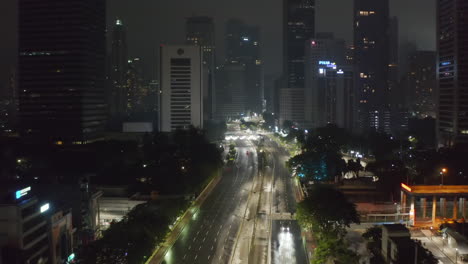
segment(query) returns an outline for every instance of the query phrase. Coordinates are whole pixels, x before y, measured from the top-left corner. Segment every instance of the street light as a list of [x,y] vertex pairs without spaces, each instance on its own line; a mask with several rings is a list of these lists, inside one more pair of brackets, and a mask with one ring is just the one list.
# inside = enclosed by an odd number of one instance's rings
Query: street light
[[447,169],[446,168],[442,168],[440,172],[441,178],[441,185],[445,184],[443,182],[444,175],[447,171]]
[[431,233],[431,237],[430,238],[432,242],[433,239],[433,226],[430,227]]
[[459,263],[458,262],[458,248],[454,248],[456,249],[455,260],[455,264]]

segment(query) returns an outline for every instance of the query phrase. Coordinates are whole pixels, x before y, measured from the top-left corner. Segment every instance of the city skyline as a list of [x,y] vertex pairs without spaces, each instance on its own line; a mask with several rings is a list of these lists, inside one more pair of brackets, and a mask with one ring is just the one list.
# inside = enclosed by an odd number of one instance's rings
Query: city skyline
[[[273,56],[282,50],[281,33],[282,2],[280,0],[270,1],[263,0],[255,1],[243,0],[234,4],[229,1],[220,4],[220,1],[208,0],[196,4],[182,0],[161,3],[145,0],[129,9],[128,2],[120,0],[108,1],[107,14],[107,34],[110,34],[116,18],[123,19],[127,29],[129,57],[141,57],[144,62],[145,74],[150,78],[156,77],[157,51],[160,43],[172,43],[183,44],[185,40],[184,28],[186,18],[194,15],[201,16],[212,16],[214,20],[218,59],[224,58],[224,26],[226,21],[231,18],[241,19],[247,24],[260,26],[262,41],[262,56],[264,60],[265,74],[280,74],[282,70],[282,58]],[[435,0],[425,1],[419,0],[408,3],[402,0],[391,1],[390,8],[390,16],[396,15],[399,19],[400,27],[400,44],[406,40],[416,43],[421,50],[435,50]],[[338,0],[327,1],[317,1],[316,24],[316,32],[333,32],[336,38],[344,38],[348,44],[352,44],[352,1]],[[13,0],[0,3],[0,9],[5,13],[0,16],[0,32],[6,36],[0,55],[0,96],[6,89],[9,73],[16,60],[16,41],[17,35],[12,25],[16,25],[17,8]],[[266,6],[269,12],[261,11]],[[175,29],[169,31],[167,25]],[[182,9],[177,9],[182,5],[186,7]],[[249,4],[251,8],[242,8]],[[334,11],[337,6],[343,7]]]

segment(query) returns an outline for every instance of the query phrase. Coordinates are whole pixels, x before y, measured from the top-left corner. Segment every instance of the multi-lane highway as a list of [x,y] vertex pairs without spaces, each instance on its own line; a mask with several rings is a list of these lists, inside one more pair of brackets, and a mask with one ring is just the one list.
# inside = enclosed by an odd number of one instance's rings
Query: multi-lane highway
[[234,141],[238,155],[234,166],[227,167],[220,181],[210,194],[189,223],[184,228],[174,245],[170,248],[165,257],[165,263],[169,264],[176,263],[229,263],[230,261],[237,237],[239,228],[246,215],[246,206],[252,187],[253,179],[257,172],[257,157],[254,145],[250,140],[238,140]]
[[[295,221],[291,219],[296,209],[296,186],[285,165],[288,155],[285,151],[274,142],[265,137],[262,150],[266,152],[266,161],[262,169],[258,170],[258,137],[254,137],[245,132],[238,131],[231,132],[230,143],[234,143],[238,154],[234,165],[226,167],[220,180],[197,211],[183,227],[176,241],[166,252],[163,263],[169,264],[190,263],[227,263],[238,264],[301,263],[306,263],[305,253],[302,246],[300,230]],[[286,222],[289,230],[281,228]]]

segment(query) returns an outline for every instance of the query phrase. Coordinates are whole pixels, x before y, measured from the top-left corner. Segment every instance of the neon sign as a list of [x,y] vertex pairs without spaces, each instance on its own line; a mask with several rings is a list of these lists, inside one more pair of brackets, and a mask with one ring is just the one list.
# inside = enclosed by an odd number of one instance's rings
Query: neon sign
[[16,191],[15,194],[16,199],[19,199],[24,196],[28,194],[27,193],[31,190],[31,187],[26,187],[26,188]]
[[328,65],[332,63],[329,61],[319,61],[318,64],[321,65]]
[[50,207],[49,203],[47,203],[43,205],[40,207],[40,213],[42,213],[48,210]]

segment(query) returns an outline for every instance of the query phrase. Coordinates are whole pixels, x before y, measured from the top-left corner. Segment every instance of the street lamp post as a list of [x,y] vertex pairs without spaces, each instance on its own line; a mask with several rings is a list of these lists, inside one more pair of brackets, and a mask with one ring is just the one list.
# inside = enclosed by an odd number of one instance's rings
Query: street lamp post
[[456,250],[455,254],[456,252],[455,257],[455,264],[459,263],[458,262],[458,248],[456,248]]
[[432,226],[430,227],[431,233],[431,237],[430,238],[432,242],[433,239],[433,227]]
[[443,182],[444,178],[444,174],[448,171],[447,170],[446,168],[442,168],[440,172],[441,178],[441,185],[445,184],[444,183],[444,180]]

